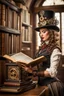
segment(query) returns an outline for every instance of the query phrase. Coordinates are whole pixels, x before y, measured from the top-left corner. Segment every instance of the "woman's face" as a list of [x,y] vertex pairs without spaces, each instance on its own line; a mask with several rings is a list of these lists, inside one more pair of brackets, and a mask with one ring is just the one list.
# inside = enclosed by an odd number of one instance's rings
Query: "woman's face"
[[46,41],[48,40],[50,36],[49,32],[50,31],[44,28],[43,28],[41,29],[40,30],[40,34],[41,40]]

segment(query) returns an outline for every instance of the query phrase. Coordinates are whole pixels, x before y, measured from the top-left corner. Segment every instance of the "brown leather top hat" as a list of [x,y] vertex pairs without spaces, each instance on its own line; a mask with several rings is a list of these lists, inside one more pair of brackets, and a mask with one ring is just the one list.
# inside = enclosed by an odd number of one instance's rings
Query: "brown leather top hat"
[[59,32],[59,28],[57,27],[58,21],[55,17],[55,15],[54,11],[48,10],[44,10],[46,11],[41,11],[38,13],[39,19],[38,27],[35,28],[36,31],[38,31],[42,28],[52,29],[57,31],[58,32]]

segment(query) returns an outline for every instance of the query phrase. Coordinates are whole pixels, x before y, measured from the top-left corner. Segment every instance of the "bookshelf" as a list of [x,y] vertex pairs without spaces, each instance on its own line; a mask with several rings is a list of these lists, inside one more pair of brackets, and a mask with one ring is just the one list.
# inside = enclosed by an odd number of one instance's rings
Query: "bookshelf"
[[22,42],[29,43],[33,42],[32,41],[32,26],[27,24],[28,23],[22,22],[22,35],[23,39],[22,37]]
[[[21,51],[28,55],[32,57],[32,48],[33,50],[32,45],[32,26],[30,20],[30,14],[26,8],[25,7],[17,6],[17,3],[16,5],[11,3],[10,0],[9,1],[7,0],[0,0],[0,56],[4,55],[5,54],[10,54],[17,53]],[[5,68],[6,68],[5,64],[6,62],[2,60],[0,60],[0,71],[1,69],[0,74],[0,79],[1,77],[0,82],[0,87],[3,83],[5,78],[6,73],[5,75]],[[24,14],[26,14],[26,16],[24,17]],[[24,22],[24,19],[22,18],[25,18],[25,20]],[[21,3],[20,5],[22,5]],[[24,11],[25,9],[25,13]]]
[[[4,55],[5,54],[11,54],[19,52],[21,50],[20,45],[21,45],[20,40],[21,29],[19,25],[20,25],[21,18],[20,14],[22,9],[21,9],[16,5],[12,4],[9,0],[0,0],[0,56]],[[5,78],[5,61],[4,61],[0,59],[0,87],[2,85]]]
[[[21,18],[20,17],[21,9],[17,6],[13,4],[9,1],[3,0],[5,1],[0,0],[0,38],[1,36],[0,41],[1,41],[0,45],[0,49],[4,49],[2,50],[4,51],[0,50],[0,55],[3,55],[7,53],[8,54],[13,54],[15,52],[19,52],[20,50],[20,45],[19,41],[20,43],[20,38],[21,30],[19,24],[20,26],[20,22]],[[19,46],[17,46],[17,41],[19,44]],[[13,46],[15,45],[18,47]]]
[[22,18],[21,24],[22,22],[21,26],[22,25],[21,33],[23,34],[21,36],[22,40],[22,46],[21,44],[22,48],[21,46],[21,51],[30,56],[32,56],[32,26],[30,20],[30,14],[26,8],[27,7],[21,7],[23,8],[22,11],[22,16],[21,20]]

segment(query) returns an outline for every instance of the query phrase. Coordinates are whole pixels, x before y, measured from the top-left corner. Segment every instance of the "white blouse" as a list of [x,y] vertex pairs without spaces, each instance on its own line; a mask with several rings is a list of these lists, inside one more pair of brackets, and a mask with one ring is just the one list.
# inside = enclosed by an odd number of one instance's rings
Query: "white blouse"
[[50,68],[45,69],[49,72],[49,73],[51,76],[52,77],[56,77],[57,73],[57,69],[60,63],[62,54],[61,53],[59,49],[57,48],[55,49],[54,49],[51,55],[50,62]]

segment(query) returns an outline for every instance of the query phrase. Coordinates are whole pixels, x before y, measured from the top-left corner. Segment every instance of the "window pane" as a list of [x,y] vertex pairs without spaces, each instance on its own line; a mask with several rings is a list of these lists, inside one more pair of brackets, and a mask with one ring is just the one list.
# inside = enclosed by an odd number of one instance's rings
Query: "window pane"
[[[58,21],[58,25],[57,25],[60,29],[60,13],[56,12],[58,13],[55,13],[55,16]],[[61,47],[60,44],[60,32],[56,32],[56,39],[59,46]]]
[[60,29],[60,13],[55,13],[55,16],[58,21],[58,25],[57,25]]
[[62,17],[62,53],[64,56],[64,13],[63,11],[61,15]]

